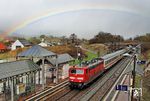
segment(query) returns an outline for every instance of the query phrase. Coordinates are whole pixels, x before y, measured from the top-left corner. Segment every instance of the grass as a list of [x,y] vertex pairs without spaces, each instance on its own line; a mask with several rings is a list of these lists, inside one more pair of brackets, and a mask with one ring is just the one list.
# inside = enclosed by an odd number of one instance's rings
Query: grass
[[[82,45],[83,47],[92,51],[97,51],[98,52],[99,50],[99,56],[101,56],[107,53],[107,47],[105,45],[101,44],[92,44],[90,45]],[[98,54],[95,54],[91,52],[87,51],[85,53],[87,57],[85,57],[82,61],[87,61],[92,60],[94,58],[98,57]],[[80,62],[77,58],[74,63],[71,63],[71,65],[76,65],[80,63],[81,62],[81,60]]]
[[94,54],[90,52],[86,52],[87,57],[82,60],[84,61],[88,61],[94,58],[98,57],[98,55],[96,54]]
[[142,96],[143,94],[142,101],[150,101],[150,92],[147,88],[143,87],[142,91],[143,89],[143,93]]
[[92,51],[99,52],[99,56],[101,56],[105,54],[107,54],[108,50],[108,47],[103,44],[85,44],[81,46]]
[[135,82],[135,86],[136,88],[140,88],[141,84],[140,86],[142,77],[138,75],[136,75]]
[[10,51],[3,53],[0,54],[0,59],[6,59],[11,58],[15,58],[17,55],[18,54],[23,51],[27,50],[29,48],[24,47],[26,48],[21,48],[11,51]]
[[[139,85],[140,83],[139,84],[141,78],[143,81],[142,86],[143,84],[142,89],[142,94],[143,92],[142,97],[142,101],[150,101],[150,74],[149,76],[145,76],[141,77],[140,76],[136,76],[136,82],[135,80],[136,84],[135,82],[136,87],[140,87]],[[145,60],[145,58],[148,62],[150,59],[150,50],[146,52],[145,52],[144,56],[143,54],[139,56],[140,61],[141,60]],[[145,65],[140,65],[140,67],[144,69],[145,67]]]
[[80,63],[81,62],[77,59],[76,58],[74,62],[70,62],[69,65],[76,65]]
[[143,78],[143,93],[142,100],[145,101],[150,101],[150,75]]
[[0,59],[6,59],[10,57],[8,53],[1,53],[0,55]]
[[[87,61],[92,60],[92,59],[97,57],[97,54],[94,54],[90,52],[88,52],[84,53],[88,56],[81,61]],[[76,65],[80,63],[80,62],[82,62],[77,59],[75,59],[75,61],[69,64],[72,65]]]
[[[72,56],[76,56],[76,48],[70,46],[66,46],[66,45],[64,46],[58,46],[46,47],[46,49],[47,49],[58,54],[67,53],[68,53]],[[11,51],[4,53],[0,54],[0,59],[2,59],[15,58],[17,54],[23,51],[29,49],[27,48],[22,48],[24,49],[20,48],[22,49],[16,49],[18,50]],[[103,45],[95,44],[93,45],[89,45],[85,46],[89,48],[86,49],[92,49],[94,51],[98,51],[101,53],[99,54],[100,56],[105,53],[107,49],[104,48],[107,48]],[[84,58],[83,61],[88,61],[92,59],[97,57],[99,55],[89,52],[85,51],[87,52],[84,52],[84,53],[87,57]],[[69,64],[74,65],[78,64],[81,62],[77,59],[76,58],[75,62]]]

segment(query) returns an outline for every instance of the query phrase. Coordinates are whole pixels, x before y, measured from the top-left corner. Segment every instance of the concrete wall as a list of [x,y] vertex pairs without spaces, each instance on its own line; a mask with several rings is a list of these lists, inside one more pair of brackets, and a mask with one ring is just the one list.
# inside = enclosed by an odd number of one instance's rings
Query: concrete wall
[[62,68],[62,79],[64,79],[68,77],[69,75],[69,64],[64,64]]
[[0,83],[0,95],[2,93],[3,89],[3,83]]

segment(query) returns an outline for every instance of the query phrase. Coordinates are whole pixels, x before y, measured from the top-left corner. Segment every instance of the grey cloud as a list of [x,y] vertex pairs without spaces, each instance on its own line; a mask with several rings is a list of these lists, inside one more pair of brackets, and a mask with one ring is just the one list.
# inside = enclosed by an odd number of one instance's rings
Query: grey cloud
[[[103,31],[110,32],[116,34],[124,35],[126,37],[134,36],[138,34],[142,34],[148,32],[150,32],[149,25],[150,27],[150,19],[149,21],[150,13],[150,5],[149,7],[150,1],[148,0],[95,0],[1,0],[0,3],[0,22],[1,22],[0,26],[0,30],[5,31],[10,30],[8,29],[12,28],[18,24],[30,19],[35,16],[39,15],[48,10],[59,9],[63,8],[68,6],[68,8],[74,6],[87,6],[87,5],[91,7],[95,5],[103,5],[110,6],[110,8],[105,10],[98,10],[92,11],[94,10],[84,11],[68,12],[64,14],[59,14],[55,16],[51,16],[42,20],[37,21],[30,24],[20,29],[13,33],[25,33],[26,35],[30,35],[31,33],[35,35],[41,33],[51,33],[60,35],[60,34],[64,35],[68,35],[68,33],[72,33],[74,32],[78,34],[78,36],[83,37],[89,38],[95,35],[92,35],[99,32],[97,31]],[[117,8],[116,11],[110,9],[111,7],[113,8]],[[128,10],[126,11],[121,11],[123,10]]]

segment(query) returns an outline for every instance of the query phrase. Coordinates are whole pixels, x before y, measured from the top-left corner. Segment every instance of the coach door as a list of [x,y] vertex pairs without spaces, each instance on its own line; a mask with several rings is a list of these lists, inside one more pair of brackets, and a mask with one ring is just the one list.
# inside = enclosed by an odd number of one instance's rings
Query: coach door
[[90,78],[90,74],[89,69],[86,69],[86,80],[88,81]]
[[94,72],[92,68],[89,68],[89,79],[92,79]]

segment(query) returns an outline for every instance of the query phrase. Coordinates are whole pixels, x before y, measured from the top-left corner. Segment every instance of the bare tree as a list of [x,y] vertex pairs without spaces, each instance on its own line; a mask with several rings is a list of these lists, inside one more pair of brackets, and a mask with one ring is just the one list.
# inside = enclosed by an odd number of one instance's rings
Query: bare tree
[[70,38],[72,43],[76,43],[77,37],[78,36],[74,33],[70,35]]

